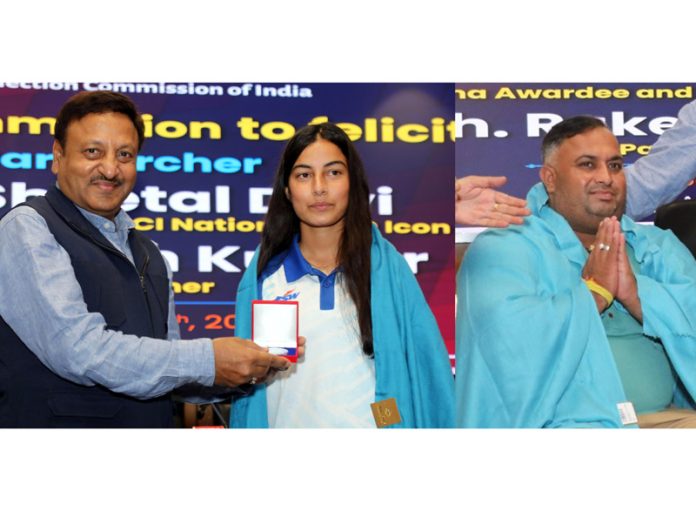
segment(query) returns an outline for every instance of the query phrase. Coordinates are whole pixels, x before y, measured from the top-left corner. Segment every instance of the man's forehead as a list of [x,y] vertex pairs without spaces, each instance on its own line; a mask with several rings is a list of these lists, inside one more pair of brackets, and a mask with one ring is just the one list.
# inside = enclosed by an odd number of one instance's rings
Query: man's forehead
[[[68,124],[67,127],[69,129],[74,126],[78,126],[85,127],[89,125],[96,125],[104,123],[118,123],[127,122],[132,124],[132,122],[128,116],[119,112],[108,111],[104,112],[89,113],[81,117],[72,119]],[[135,126],[133,126],[134,130]]]
[[559,150],[568,153],[579,153],[578,156],[585,154],[589,156],[602,157],[621,157],[618,140],[609,129],[602,127],[597,127],[575,135],[564,140],[559,146]]
[[137,144],[137,131],[129,117],[124,114],[117,112],[101,112],[97,113],[90,113],[82,117],[71,120],[66,127],[66,144],[69,139],[71,132],[75,136],[78,134],[89,137],[93,135],[96,137],[99,133],[111,133],[112,128],[114,130],[118,129],[116,124],[128,123],[132,130],[128,135],[132,134]]

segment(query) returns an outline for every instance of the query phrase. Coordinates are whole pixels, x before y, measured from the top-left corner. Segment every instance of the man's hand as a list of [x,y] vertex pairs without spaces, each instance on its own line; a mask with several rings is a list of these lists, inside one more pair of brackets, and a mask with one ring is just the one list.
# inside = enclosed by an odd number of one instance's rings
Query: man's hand
[[286,370],[292,365],[287,359],[269,354],[267,350],[250,341],[236,337],[226,337],[213,339],[213,346],[215,361],[215,384],[232,387],[252,382],[255,383],[263,381],[268,374],[269,370]]
[[[306,338],[299,335],[298,340],[298,348],[297,352],[298,360],[304,356],[305,350]],[[274,368],[270,368],[266,381],[270,381],[278,372],[279,370]]]
[[[600,223],[593,246],[582,273],[583,279],[592,279],[616,297],[619,283],[618,262],[620,227],[616,218],[604,218]],[[600,312],[610,305],[604,299],[593,293]]]
[[298,336],[298,358],[300,358],[304,356],[305,350],[306,338],[302,336]]
[[638,293],[636,277],[630,264],[627,254],[624,234],[621,232],[619,236],[618,257],[618,282],[617,291],[615,297],[629,312],[636,320],[642,324],[642,307]]
[[455,221],[459,224],[489,227],[506,227],[512,224],[523,224],[523,217],[532,213],[526,207],[526,201],[494,190],[494,189],[504,185],[507,180],[505,176],[490,177],[486,176],[469,176],[455,180]]

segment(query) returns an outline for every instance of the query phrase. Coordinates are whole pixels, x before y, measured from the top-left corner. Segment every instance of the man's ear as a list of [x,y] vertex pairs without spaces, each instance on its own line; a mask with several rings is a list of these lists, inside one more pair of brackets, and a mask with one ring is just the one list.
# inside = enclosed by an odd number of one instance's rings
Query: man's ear
[[557,171],[554,167],[544,164],[541,168],[539,174],[540,178],[544,185],[546,189],[548,194],[551,195],[555,191],[555,187],[557,175]]
[[62,164],[63,152],[63,148],[57,140],[54,140],[52,151],[53,153],[53,160],[51,170],[53,174],[58,175],[58,173]]

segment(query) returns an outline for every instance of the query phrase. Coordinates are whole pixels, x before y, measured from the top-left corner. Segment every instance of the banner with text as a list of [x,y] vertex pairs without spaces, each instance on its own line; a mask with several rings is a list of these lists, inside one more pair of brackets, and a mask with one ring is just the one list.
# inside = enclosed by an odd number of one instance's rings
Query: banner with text
[[[509,181],[503,189],[506,193],[524,197],[531,186],[539,181],[538,172],[541,165],[540,148],[543,137],[556,122],[575,115],[591,115],[603,118],[619,141],[628,173],[631,166],[639,157],[648,153],[652,145],[663,132],[673,126],[680,108],[694,99],[694,84],[558,84],[470,84],[459,83],[455,87],[455,103],[456,175],[507,175]],[[470,241],[480,229],[459,227],[457,231],[457,241]],[[691,197],[696,191],[691,183],[684,183],[685,190],[680,198]]]
[[418,280],[437,319],[451,355],[454,351],[454,255],[452,182],[454,175],[454,126],[452,106],[452,84],[398,84],[124,83],[0,82],[0,215],[33,195],[42,194],[55,181],[51,172],[53,127],[58,110],[70,96],[81,90],[110,90],[130,95],[143,114],[147,138],[137,161],[138,184],[123,206],[134,219],[137,227],[157,242],[173,269],[179,323],[184,338],[230,335],[234,328],[234,296],[239,281],[259,241],[275,171],[285,143],[300,126],[327,121],[338,123],[356,144],[367,168],[373,217],[382,232],[405,257]]

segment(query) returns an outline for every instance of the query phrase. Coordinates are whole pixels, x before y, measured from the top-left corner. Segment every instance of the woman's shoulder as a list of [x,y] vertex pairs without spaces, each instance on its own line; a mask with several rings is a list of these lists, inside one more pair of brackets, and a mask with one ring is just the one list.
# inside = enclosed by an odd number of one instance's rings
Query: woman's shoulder
[[383,237],[378,228],[373,224],[371,259],[370,263],[373,271],[378,274],[382,274],[384,269],[391,268],[391,272],[401,273],[402,274],[413,275],[405,258],[390,241]]

